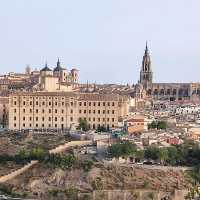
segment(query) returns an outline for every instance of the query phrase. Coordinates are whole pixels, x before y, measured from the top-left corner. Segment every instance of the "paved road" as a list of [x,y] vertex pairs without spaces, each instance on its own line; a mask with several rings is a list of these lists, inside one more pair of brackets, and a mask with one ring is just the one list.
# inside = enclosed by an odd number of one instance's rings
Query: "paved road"
[[126,163],[112,162],[104,160],[103,159],[103,163],[107,165],[114,165],[121,166],[130,167],[134,167],[146,169],[152,169],[166,171],[171,170],[176,171],[180,171],[180,170],[184,171],[186,170],[190,170],[193,168],[189,167],[179,167],[169,166],[153,165],[141,165],[130,163]]

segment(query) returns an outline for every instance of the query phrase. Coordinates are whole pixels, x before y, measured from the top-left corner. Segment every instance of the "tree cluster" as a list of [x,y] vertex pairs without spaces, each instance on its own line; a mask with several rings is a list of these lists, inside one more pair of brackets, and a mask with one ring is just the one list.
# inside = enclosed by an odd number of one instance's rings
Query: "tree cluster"
[[168,147],[159,148],[158,146],[154,145],[152,145],[143,150],[137,150],[135,144],[130,142],[125,141],[127,142],[119,142],[109,147],[108,151],[112,157],[114,157],[118,158],[121,156],[132,156],[136,158],[137,160],[141,160],[145,159],[150,161],[151,160],[156,161],[154,162],[159,162],[162,164],[170,165],[175,166],[195,166],[200,165],[200,149],[198,145],[191,141],[185,141],[185,143]]
[[85,131],[88,131],[89,130],[89,126],[87,120],[85,119],[80,118],[79,120],[79,124],[77,128],[77,129]]
[[135,144],[128,141],[124,141],[114,144],[108,148],[108,152],[112,155],[110,156],[118,158],[121,156],[127,156],[135,154],[137,150],[136,147],[136,145]]
[[149,124],[148,125],[148,129],[158,129],[159,130],[168,128],[167,127],[167,123],[164,121],[154,121]]

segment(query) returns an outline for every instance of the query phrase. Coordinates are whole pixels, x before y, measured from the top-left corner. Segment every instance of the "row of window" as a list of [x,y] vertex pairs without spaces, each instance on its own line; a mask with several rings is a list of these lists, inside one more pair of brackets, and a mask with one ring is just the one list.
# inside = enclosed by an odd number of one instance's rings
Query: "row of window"
[[[35,109],[35,113],[39,113],[39,109]],[[32,113],[34,111],[31,109],[29,109],[29,113]],[[49,108],[48,113],[52,113],[52,109],[50,109]],[[56,109],[55,108],[54,113],[58,113],[58,110]],[[26,109],[23,109],[23,113],[26,113]],[[71,108],[70,113],[73,114],[73,110]],[[17,109],[14,109],[14,113],[18,112],[17,111]],[[46,110],[42,109],[42,113],[45,113],[45,111]],[[62,108],[61,113],[64,114],[64,109],[63,110]]]
[[[88,113],[91,114],[91,113],[96,114],[96,110],[88,110]],[[80,115],[82,113],[86,114],[87,112],[87,110],[79,110]],[[107,110],[107,114],[111,114],[109,113],[115,114],[115,112],[116,111],[112,110],[113,111]],[[39,113],[39,109],[35,109],[35,113]],[[49,108],[48,113],[52,113],[52,109],[50,109]],[[58,113],[58,109],[56,109],[55,108],[54,113]],[[101,114],[101,111],[99,110],[98,109],[97,114]],[[104,110],[103,109],[102,114],[106,114],[106,111]],[[33,110],[31,109],[29,109],[29,113],[32,113]],[[23,113],[26,113],[26,109],[23,109]],[[73,114],[73,110],[71,108],[70,113]],[[17,111],[17,109],[14,109],[14,113],[18,112]],[[45,113],[45,111],[46,110],[42,109],[42,113]],[[64,109],[63,110],[62,108],[61,113],[64,114]]]
[[[48,121],[52,121],[53,118],[52,117],[48,117]],[[35,117],[35,121],[39,121],[39,117]],[[55,116],[54,121],[58,121],[58,118],[56,117]],[[14,121],[18,120],[17,119],[16,115],[15,117],[14,115]],[[33,118],[31,117],[29,117],[29,121],[32,121]],[[73,121],[73,117],[70,117],[70,121],[72,122]],[[26,119],[25,115],[22,119],[23,119],[24,122]],[[41,121],[45,121],[45,117],[40,118],[43,120]],[[61,117],[61,121],[64,121],[64,117]]]
[[[93,106],[91,105],[95,106],[98,105],[96,106],[101,106],[101,104],[104,106],[106,106],[106,102],[88,102],[88,106]],[[86,106],[87,106],[87,102],[79,102],[79,106],[83,106],[81,105]],[[115,102],[110,103],[112,102],[107,102],[107,106],[112,106],[110,105],[115,106]]]
[[[47,103],[44,101],[40,104],[44,106],[46,105],[51,106],[55,105],[53,106],[58,106],[59,105],[58,102],[54,102],[54,103],[53,105],[52,101],[50,101]],[[25,101],[23,101],[23,105],[26,106],[27,105],[28,107],[28,105],[32,106],[33,104],[32,100],[31,102],[30,100],[29,103]],[[35,101],[35,105],[38,106],[39,106],[39,101]],[[65,106],[65,102],[61,102],[61,105],[64,106]],[[75,104],[72,102],[70,102],[70,105],[72,106]],[[14,101],[14,105],[17,105],[17,101]]]
[[[107,106],[105,105],[110,106],[115,106],[115,102],[106,102],[108,103],[104,102],[88,102],[88,106]],[[59,103],[58,102],[54,102],[54,105],[52,101],[48,101],[48,102],[43,101],[42,100],[41,105],[45,106],[46,105],[51,106],[55,105],[53,106],[59,106]],[[23,103],[22,103],[25,107],[25,105],[29,106],[28,105],[32,106],[33,105],[33,101],[28,101],[30,102],[23,101]],[[79,102],[79,106],[87,106],[87,102]],[[35,101],[35,105],[38,106],[39,106],[39,101]],[[65,102],[62,101],[60,105],[65,106]],[[70,102],[70,105],[72,106],[75,104],[72,102]],[[17,105],[17,101],[14,101],[14,105]]]
[[[27,124],[23,123],[22,125],[23,127],[27,127],[31,128],[32,126],[31,122],[30,124]],[[57,128],[58,128],[59,125],[58,124],[54,124],[54,127]],[[61,124],[61,128],[63,129],[64,128],[64,124]],[[17,127],[17,124],[16,123],[12,124],[15,126],[13,127]],[[36,122],[35,127],[39,127],[39,123],[38,125]],[[52,128],[52,124],[48,124],[49,129],[51,126]],[[45,127],[45,124],[41,124],[41,127]]]
[[[100,124],[96,125],[97,124],[88,124],[89,128],[91,128],[95,129],[101,126]],[[32,124],[30,123],[31,124],[27,124],[23,123],[22,125],[24,128],[27,127],[32,128]],[[54,124],[54,127],[57,128],[58,128],[58,124]],[[42,125],[40,126],[44,128],[46,126],[44,124],[40,124]],[[38,128],[39,126],[40,125],[36,123],[35,126],[36,127]],[[48,124],[48,127],[51,128],[52,126],[52,124]],[[61,128],[63,129],[64,128],[64,124],[61,124]],[[17,127],[17,124],[16,123],[12,124],[15,126],[13,127]],[[114,127],[114,124],[112,124],[112,127]],[[107,128],[109,128],[109,125],[107,125]]]
[[[93,120],[95,123],[96,119],[99,123],[101,120],[100,118],[95,119],[97,118],[88,118],[88,120],[89,122]],[[53,118],[52,117],[48,117],[48,121],[52,121]],[[39,121],[39,117],[35,117],[35,121]],[[58,121],[58,117],[54,117],[54,121]],[[62,117],[59,119],[63,122],[64,121],[64,117]],[[31,117],[27,118],[30,120],[28,121],[32,121],[33,118]],[[24,122],[26,119],[25,115],[22,119]],[[16,115],[15,117],[14,115],[14,121],[18,120],[17,119]],[[70,117],[70,121],[73,122],[73,117]],[[102,118],[102,121],[105,122],[106,120],[106,118]],[[45,121],[45,117],[42,117],[41,120],[44,121]],[[111,118],[112,122],[113,122],[116,120],[113,118]],[[110,120],[110,118],[107,118],[107,122],[111,121]]]
[[[101,111],[99,110],[98,109],[97,113],[96,112],[96,110],[91,111],[93,110],[88,110],[89,115],[90,114],[93,113],[93,114],[101,114]],[[87,110],[79,110],[79,114],[83,113],[86,114],[87,112]],[[112,114],[116,113],[114,112],[116,111],[112,110],[113,111],[107,110],[107,114],[110,114],[111,111]],[[103,109],[102,114],[106,114],[106,111],[104,110]]]

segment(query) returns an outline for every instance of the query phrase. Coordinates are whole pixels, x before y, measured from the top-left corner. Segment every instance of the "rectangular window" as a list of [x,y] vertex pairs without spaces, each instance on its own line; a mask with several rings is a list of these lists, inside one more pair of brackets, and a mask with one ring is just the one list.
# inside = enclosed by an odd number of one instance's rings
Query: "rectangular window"
[[115,104],[116,103],[112,102],[112,106],[115,106]]
[[112,110],[112,114],[114,114],[114,110]]
[[14,105],[17,105],[17,103],[18,102],[14,101]]
[[82,104],[83,103],[79,102],[79,106],[82,106]]
[[64,102],[62,102],[62,106],[64,106]]
[[38,105],[38,101],[36,101],[36,105]]
[[57,117],[55,117],[55,121],[57,121]]
[[71,109],[70,113],[71,111],[71,114],[73,114],[73,110]]
[[89,106],[91,106],[91,102],[89,102]]
[[93,114],[95,114],[95,110],[93,110]]
[[16,127],[16,123],[14,123],[14,127]]
[[51,121],[51,117],[49,117],[49,121]]
[[84,110],[84,114],[86,114],[86,110]]
[[26,104],[26,102],[24,100],[23,103],[24,107]]
[[49,113],[51,113],[51,109],[49,109]]
[[25,113],[25,109],[23,109],[23,113]]
[[65,118],[61,117],[61,121],[64,121],[64,119]]
[[81,114],[81,110],[79,110],[80,115]]
[[14,120],[16,121],[16,116],[14,116]]
[[70,119],[71,123],[73,121],[73,117],[71,117]]
[[110,102],[109,103],[108,101],[107,106],[110,106]]
[[30,101],[30,107],[32,105],[32,101]]
[[100,102],[98,102],[98,106],[100,106]]
[[98,110],[98,114],[100,114],[100,110]]
[[25,121],[25,117],[23,117],[23,121]]
[[57,109],[55,109],[55,113],[57,113]]
[[38,109],[36,109],[36,113],[38,113]]
[[61,111],[63,115],[64,111],[64,110],[62,109]]
[[45,112],[43,108],[42,111],[43,114]]
[[30,113],[32,113],[32,109],[30,109]]
[[32,117],[29,117],[30,122],[32,119]]
[[84,106],[86,106],[86,102],[84,102]]
[[14,113],[16,113],[16,109],[14,109]]
[[97,103],[93,102],[93,106],[96,106],[96,104]]

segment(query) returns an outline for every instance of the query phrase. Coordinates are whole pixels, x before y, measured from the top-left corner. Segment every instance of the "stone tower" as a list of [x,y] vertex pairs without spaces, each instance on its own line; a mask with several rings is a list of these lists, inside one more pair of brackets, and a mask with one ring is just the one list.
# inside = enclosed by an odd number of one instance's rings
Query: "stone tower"
[[148,48],[147,43],[146,44],[145,52],[143,58],[142,65],[140,73],[140,83],[145,87],[147,87],[147,85],[151,84],[153,80],[153,74],[151,66],[151,61]]

